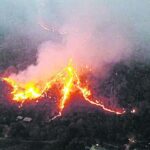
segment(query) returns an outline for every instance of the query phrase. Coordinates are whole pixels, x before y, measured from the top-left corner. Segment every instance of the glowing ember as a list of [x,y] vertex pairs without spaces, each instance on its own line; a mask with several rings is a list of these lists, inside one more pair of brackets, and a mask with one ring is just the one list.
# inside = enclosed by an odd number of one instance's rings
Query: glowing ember
[[131,111],[132,115],[133,114],[137,112],[135,108],[134,107]]
[[97,99],[93,98],[93,96],[88,86],[87,87],[87,82],[86,80],[86,84],[81,81],[79,76],[77,72],[73,66],[72,63],[69,63],[67,67],[65,68],[49,81],[45,83],[46,84],[42,87],[40,87],[38,83],[33,83],[31,82],[26,84],[22,84],[15,81],[10,78],[3,78],[4,82],[5,81],[12,86],[13,89],[11,93],[14,101],[20,102],[22,104],[26,101],[31,101],[29,100],[35,101],[33,100],[37,101],[37,98],[43,97],[46,92],[52,90],[51,88],[53,84],[60,83],[62,86],[60,91],[60,95],[61,97],[59,103],[59,111],[58,115],[54,116],[52,119],[52,120],[60,116],[61,116],[62,112],[65,107],[65,106],[73,92],[79,91],[82,95],[85,101],[89,102],[91,104],[101,108],[102,109],[108,112],[114,113],[119,115],[125,113],[125,110],[123,109],[113,109],[105,106],[102,101],[101,99]]

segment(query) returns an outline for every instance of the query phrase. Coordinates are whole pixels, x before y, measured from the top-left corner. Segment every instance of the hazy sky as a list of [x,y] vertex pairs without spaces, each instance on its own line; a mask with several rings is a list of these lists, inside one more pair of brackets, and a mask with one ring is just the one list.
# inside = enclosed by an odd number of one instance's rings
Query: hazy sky
[[[43,73],[47,79],[48,75],[52,73],[56,67],[58,68],[65,64],[71,56],[80,67],[83,64],[94,65],[97,67],[102,68],[108,63],[115,63],[131,55],[138,46],[147,45],[149,54],[150,27],[150,0],[29,0],[0,0],[0,31],[6,31],[11,34],[13,39],[20,34],[30,37],[31,41],[33,41],[46,35],[52,34],[53,38],[59,34],[53,34],[51,32],[44,31],[39,24],[45,25],[50,28],[55,28],[62,37],[63,40],[59,43],[55,42],[52,43],[49,38],[40,45],[37,45],[38,52],[37,59],[37,65],[32,65],[18,75],[17,78],[29,80],[38,78],[39,79],[43,78]],[[146,57],[148,54],[144,52]],[[30,79],[26,79],[27,75]]]
[[78,4],[78,7],[86,7],[86,3],[90,1],[93,11],[95,7],[98,16],[98,12],[102,13],[101,12],[100,10],[103,6],[104,7],[110,12],[114,21],[123,23],[128,24],[137,31],[138,34],[142,34],[146,36],[150,36],[150,1],[148,0],[29,0],[31,1],[25,0],[0,0],[0,23],[1,27],[11,28],[17,25],[22,25],[30,23],[36,23],[36,19],[39,17],[40,13],[46,18],[53,21],[53,20],[58,21],[63,21],[63,17],[61,16],[61,12],[68,13],[75,8],[76,9]]

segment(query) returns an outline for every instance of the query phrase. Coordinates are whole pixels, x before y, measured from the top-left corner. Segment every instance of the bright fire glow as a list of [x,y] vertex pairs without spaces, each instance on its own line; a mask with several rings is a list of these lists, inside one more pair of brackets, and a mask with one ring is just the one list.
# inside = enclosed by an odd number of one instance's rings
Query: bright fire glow
[[31,83],[23,84],[19,83],[10,78],[3,78],[3,80],[9,84],[12,88],[12,92],[11,92],[13,100],[21,103],[22,104],[26,101],[31,101],[29,100],[35,101],[33,100],[37,101],[37,98],[43,97],[45,92],[52,90],[52,88],[51,88],[53,84],[59,83],[62,85],[60,91],[60,95],[61,97],[59,101],[59,111],[58,115],[53,118],[54,119],[62,115],[62,112],[65,107],[66,103],[68,102],[70,97],[73,92],[78,91],[83,96],[84,100],[95,106],[99,107],[105,111],[113,113],[118,115],[126,113],[124,109],[116,108],[110,108],[106,106],[105,105],[102,101],[101,99],[95,99],[92,94],[92,93],[87,84],[83,83],[80,78],[80,77],[77,72],[72,63],[71,61],[66,68],[65,68],[50,80],[51,81],[46,82],[44,87],[40,87],[39,84],[30,82]]
[[34,83],[28,83],[24,85],[22,85],[16,82],[10,78],[3,78],[3,80],[4,80],[8,83],[13,87],[13,89],[11,93],[13,96],[13,100],[20,102],[27,99],[33,99],[37,98],[41,96],[40,90],[38,89]]

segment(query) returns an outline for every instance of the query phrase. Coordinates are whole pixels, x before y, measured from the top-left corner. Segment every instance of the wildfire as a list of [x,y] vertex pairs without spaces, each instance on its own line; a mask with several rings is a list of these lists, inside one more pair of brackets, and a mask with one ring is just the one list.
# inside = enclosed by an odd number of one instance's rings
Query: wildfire
[[51,88],[53,84],[60,83],[61,85],[60,93],[61,99],[60,97],[58,108],[59,106],[59,112],[57,116],[54,116],[54,118],[52,118],[52,120],[62,115],[62,112],[65,107],[66,103],[68,102],[70,97],[75,91],[79,91],[79,93],[83,96],[84,100],[95,106],[99,107],[104,110],[118,115],[126,113],[125,112],[125,110],[120,108],[114,109],[108,107],[103,103],[101,99],[95,99],[92,93],[87,84],[86,84],[82,82],[78,73],[72,63],[71,61],[66,68],[65,68],[50,80],[48,82],[47,81],[43,87],[40,87],[38,83],[35,83],[31,82],[26,84],[22,84],[17,82],[10,78],[3,78],[3,80],[9,84],[12,88],[12,92],[11,92],[13,100],[21,103],[22,104],[26,101],[31,101],[29,100],[35,101],[39,98],[44,96],[45,93],[52,90],[52,88]]
[[18,101],[16,102],[21,102],[28,99],[33,99],[37,98],[41,96],[40,90],[38,89],[34,83],[28,83],[24,85],[22,85],[18,83],[10,78],[3,78],[4,82],[5,81],[12,86],[13,89],[11,93],[13,96],[13,100]]

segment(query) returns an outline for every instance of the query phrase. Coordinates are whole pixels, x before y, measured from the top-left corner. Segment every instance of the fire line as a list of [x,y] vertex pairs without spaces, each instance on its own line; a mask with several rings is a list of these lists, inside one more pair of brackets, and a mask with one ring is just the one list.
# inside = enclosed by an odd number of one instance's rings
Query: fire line
[[12,88],[12,93],[11,91],[12,99],[15,101],[21,103],[22,106],[25,101],[37,101],[37,98],[44,97],[44,94],[48,91],[52,90],[51,88],[53,84],[54,84],[59,81],[62,86],[61,90],[60,91],[61,98],[60,98],[58,107],[59,109],[58,115],[54,116],[52,119],[52,120],[62,115],[62,111],[63,111],[67,102],[68,102],[71,95],[76,90],[78,90],[83,97],[85,101],[86,101],[91,104],[96,106],[107,112],[113,113],[117,115],[120,115],[125,113],[125,110],[120,108],[115,108],[117,109],[107,107],[102,101],[101,99],[94,99],[91,91],[87,85],[83,84],[77,72],[72,63],[73,62],[70,62],[67,67],[53,77],[50,81],[46,82],[44,87],[43,88],[41,87],[36,83],[28,82],[30,83],[24,84],[18,83],[18,82],[14,80],[9,77],[7,78],[3,78],[4,81],[9,84]]

